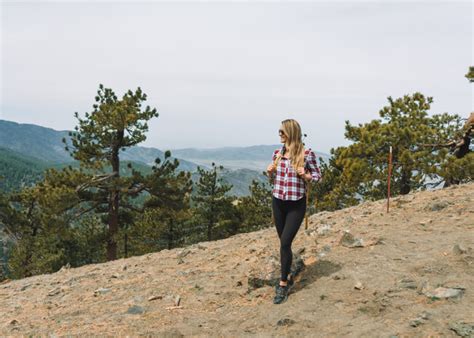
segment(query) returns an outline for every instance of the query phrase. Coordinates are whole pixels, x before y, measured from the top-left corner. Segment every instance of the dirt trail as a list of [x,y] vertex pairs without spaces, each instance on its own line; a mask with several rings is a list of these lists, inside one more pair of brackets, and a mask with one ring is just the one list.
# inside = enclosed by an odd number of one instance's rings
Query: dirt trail
[[273,305],[274,287],[267,285],[259,287],[252,282],[259,271],[272,270],[279,255],[278,236],[273,228],[216,241],[106,263],[61,270],[53,274],[36,276],[0,284],[0,335],[117,335],[202,336],[339,336],[374,337],[409,336],[474,336],[474,183],[441,190],[414,193],[392,199],[390,214],[385,214],[385,201],[375,201],[331,213],[325,212],[312,216],[307,230],[302,226],[293,244],[293,252],[298,252],[306,267],[298,276],[296,285],[285,304]]

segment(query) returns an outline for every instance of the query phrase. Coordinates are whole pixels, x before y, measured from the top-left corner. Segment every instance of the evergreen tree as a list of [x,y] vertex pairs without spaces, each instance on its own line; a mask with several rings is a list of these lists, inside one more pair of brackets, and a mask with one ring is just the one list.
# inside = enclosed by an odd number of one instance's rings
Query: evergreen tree
[[[11,194],[6,202],[0,206],[0,223],[3,223],[9,238],[13,244],[9,251],[8,270],[12,278],[22,278],[41,273],[47,273],[56,271],[62,266],[68,263],[73,266],[85,264],[78,256],[82,253],[78,248],[80,243],[78,240],[81,229],[81,223],[77,220],[80,214],[85,213],[84,206],[79,205],[80,197],[76,192],[76,186],[89,179],[88,175],[69,167],[59,172],[53,169],[46,171],[44,180],[33,187]],[[85,245],[92,245],[88,241]]]
[[251,186],[249,187],[250,195],[240,198],[237,208],[241,216],[241,232],[249,232],[259,230],[271,226],[272,214],[272,199],[271,188],[267,182],[259,182],[253,179]]
[[[76,132],[70,133],[72,145],[71,155],[80,162],[82,167],[95,170],[99,175],[82,187],[87,196],[96,202],[95,207],[102,211],[105,205],[107,209],[106,221],[108,225],[107,248],[107,260],[113,260],[117,258],[117,235],[119,228],[120,200],[125,199],[130,193],[127,188],[130,184],[130,179],[120,177],[120,152],[138,144],[146,139],[145,133],[148,129],[147,121],[158,116],[156,109],[152,109],[148,106],[142,111],[142,102],[146,100],[146,96],[139,87],[134,93],[130,90],[119,100],[111,89],[105,88],[101,84],[95,98],[96,102],[93,106],[92,113],[85,113],[85,118],[81,119],[76,111],[75,116],[79,120],[79,125],[75,127]],[[103,168],[107,165],[111,165],[112,173],[106,175]],[[67,145],[66,150],[71,149]]]
[[429,117],[427,113],[433,100],[429,97],[425,98],[420,92],[394,100],[388,97],[389,105],[381,109],[379,113],[381,118],[367,123],[354,126],[347,121],[345,135],[347,139],[353,142],[350,146],[330,150],[333,156],[328,165],[322,165],[322,172],[323,180],[316,185],[315,192],[322,200],[321,206],[331,210],[356,204],[362,199],[377,199],[384,198],[387,193],[388,160],[389,146],[393,147],[393,165],[391,189],[393,195],[409,193],[413,189],[425,189],[428,185],[427,179],[435,179],[440,173],[441,164],[446,158],[447,150],[435,150],[423,145],[444,142],[450,139],[459,128],[461,120],[459,116],[446,114],[436,115]]
[[198,218],[205,224],[204,230],[208,241],[217,239],[214,231],[219,222],[222,224],[225,220],[225,213],[226,209],[231,209],[233,206],[231,201],[226,194],[233,187],[223,182],[222,178],[218,177],[218,169],[222,170],[223,166],[218,167],[212,162],[212,169],[208,171],[198,166],[199,180],[196,185],[196,194],[193,198],[196,205]]
[[176,159],[172,162],[168,159],[172,156],[170,151],[165,151],[163,164],[160,159],[156,159],[152,174],[145,176],[134,170],[134,186],[128,189],[132,192],[136,192],[142,189],[147,193],[147,197],[142,207],[138,208],[130,205],[123,206],[136,212],[134,226],[130,230],[130,253],[138,254],[165,249],[170,249],[184,244],[187,234],[184,223],[190,216],[190,196],[192,188],[191,173],[182,171],[176,172],[180,162]]

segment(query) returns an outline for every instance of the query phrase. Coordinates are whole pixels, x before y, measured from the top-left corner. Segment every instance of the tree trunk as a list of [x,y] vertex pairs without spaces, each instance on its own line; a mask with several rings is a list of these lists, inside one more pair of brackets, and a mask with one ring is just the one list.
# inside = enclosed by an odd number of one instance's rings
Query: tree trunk
[[[117,245],[116,236],[118,232],[119,221],[118,217],[119,213],[119,197],[120,199],[119,191],[116,185],[114,183],[110,192],[108,215],[109,213],[109,221],[108,219],[109,230],[107,244],[107,260],[110,261],[117,259]],[[113,147],[112,151],[112,155],[111,162],[113,171],[115,174],[114,178],[119,178],[120,174],[119,173],[120,164],[119,153],[120,145],[122,141],[123,137],[123,131],[118,133],[117,142]]]
[[404,195],[409,193],[411,188],[410,187],[410,182],[411,174],[408,172],[404,170],[402,170],[402,174],[400,184],[400,194]]
[[167,221],[169,222],[168,225],[168,250],[170,250],[172,249],[173,239],[173,229],[172,220],[171,218]]
[[128,256],[128,236],[126,232],[124,235],[124,255],[126,259]]

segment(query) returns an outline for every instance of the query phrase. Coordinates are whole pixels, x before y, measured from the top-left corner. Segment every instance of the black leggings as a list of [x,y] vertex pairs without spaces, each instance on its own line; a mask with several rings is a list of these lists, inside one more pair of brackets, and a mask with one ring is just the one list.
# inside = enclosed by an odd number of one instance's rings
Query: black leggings
[[301,199],[294,201],[286,201],[278,199],[273,195],[272,206],[277,232],[280,239],[281,272],[281,281],[287,281],[287,277],[290,271],[292,260],[291,244],[297,233],[305,215],[306,207],[306,194]]

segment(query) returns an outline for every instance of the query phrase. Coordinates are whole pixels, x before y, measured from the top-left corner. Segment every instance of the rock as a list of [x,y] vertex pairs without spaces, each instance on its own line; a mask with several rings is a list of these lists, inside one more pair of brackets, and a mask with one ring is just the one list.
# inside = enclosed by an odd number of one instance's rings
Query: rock
[[94,296],[96,296],[100,294],[105,294],[111,291],[111,289],[107,288],[99,288],[94,291]]
[[344,233],[339,241],[339,244],[350,248],[361,247],[365,246],[363,244],[363,240],[358,238],[356,238],[348,231],[344,231]]
[[466,249],[462,246],[459,244],[455,244],[453,247],[453,253],[456,255],[461,255],[467,253],[467,249]]
[[23,291],[27,289],[27,288],[31,286],[31,284],[27,284],[23,286],[22,286],[20,290],[21,291]]
[[62,290],[58,287],[54,289],[53,289],[48,292],[48,296],[54,296],[60,293],[61,291]]
[[414,327],[418,327],[420,325],[424,323],[424,319],[423,321],[421,318],[417,318],[415,319],[410,321],[410,326]]
[[431,317],[431,313],[427,312],[428,311],[423,311],[420,315],[421,318],[425,320],[427,320]]
[[402,278],[398,283],[400,288],[411,289],[415,289],[415,291],[418,287],[418,286],[417,282],[409,278]]
[[458,335],[462,337],[470,337],[474,336],[474,323],[456,322],[454,322],[449,324],[449,328],[453,331]]
[[129,314],[143,314],[145,311],[143,307],[136,305],[129,307],[126,313]]
[[364,288],[361,282],[357,282],[354,286],[354,288],[358,290],[362,290]]
[[116,273],[117,274],[113,274],[112,273],[111,278],[118,278],[116,279],[120,278],[120,275]]
[[324,224],[317,228],[317,234],[322,236],[326,235],[330,233],[332,228],[331,225],[327,224]]
[[431,314],[425,311],[423,311],[418,317],[410,321],[410,326],[415,327],[419,326],[419,325],[423,324],[430,318]]
[[282,318],[284,319],[280,319],[277,323],[277,326],[288,326],[292,325],[296,323],[294,320],[287,318]]
[[318,258],[322,258],[326,256],[331,250],[331,247],[328,245],[324,245],[321,251],[322,252],[319,252],[317,256]]
[[177,295],[175,298],[175,302],[174,300],[175,306],[179,306],[180,305],[180,301],[181,299],[180,295]]
[[418,223],[423,226],[424,226],[428,224],[431,224],[432,223],[432,219],[425,219],[427,220],[423,220]]
[[456,288],[450,288],[440,287],[430,291],[425,291],[424,294],[428,297],[437,299],[456,298],[460,298],[464,292],[464,289]]
[[449,206],[449,203],[445,201],[441,201],[443,202],[438,202],[432,203],[429,207],[428,205],[428,210],[433,211],[438,211],[443,209]]

